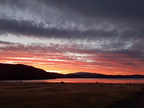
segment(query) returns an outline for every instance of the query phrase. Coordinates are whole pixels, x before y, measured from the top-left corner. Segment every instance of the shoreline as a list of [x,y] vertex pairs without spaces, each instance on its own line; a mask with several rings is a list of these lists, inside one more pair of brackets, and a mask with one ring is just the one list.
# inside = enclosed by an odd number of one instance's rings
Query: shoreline
[[31,80],[33,79],[29,80],[0,80],[0,82],[40,82],[55,83],[117,83],[132,84],[144,84],[144,78],[57,78],[55,79],[35,79]]

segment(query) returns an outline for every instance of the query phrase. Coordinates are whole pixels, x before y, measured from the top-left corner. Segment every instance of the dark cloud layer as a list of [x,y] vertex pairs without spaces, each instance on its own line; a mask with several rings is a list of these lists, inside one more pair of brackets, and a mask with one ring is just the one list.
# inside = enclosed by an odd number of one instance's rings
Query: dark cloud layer
[[[144,36],[144,13],[144,2],[141,0],[138,1],[134,0],[116,0],[118,1],[112,0],[69,0],[30,0],[32,1],[26,0],[0,0],[0,33],[3,34],[12,33],[16,35],[30,36],[43,37],[65,38],[76,39],[103,39],[120,39],[116,46],[121,45],[121,41],[136,40],[141,43],[143,42]],[[141,44],[135,46],[141,46]]]
[[[74,30],[75,31],[71,30],[54,28],[45,28],[43,23],[38,24],[34,24],[36,23],[32,21],[27,21],[21,20],[23,21],[12,20],[4,19],[0,19],[0,28],[1,34],[6,34],[11,33],[17,35],[22,35],[20,34],[27,36],[44,37],[48,37],[48,38],[52,37],[59,38],[71,38],[75,39],[76,38],[81,38],[79,39],[85,38],[92,39],[97,37],[100,38],[111,38],[115,37],[120,33],[116,30],[118,29],[115,29],[111,31],[95,30],[88,30],[84,31]],[[137,35],[137,33],[130,31],[124,31],[122,36],[126,36],[124,37],[126,38],[130,37],[124,34],[128,34],[132,37],[139,36],[141,35]]]
[[142,0],[137,0],[139,1],[133,0],[88,0],[90,1],[84,0],[55,0],[51,0],[53,3],[58,5],[60,4],[64,6],[69,7],[79,13],[87,16],[88,15],[96,17],[95,16],[101,17],[106,16],[106,17],[109,16],[110,18],[114,17],[127,18],[134,19],[132,18],[143,19],[144,17],[144,15],[141,13],[144,13],[144,1]]
[[39,1],[39,0],[24,1],[14,0],[1,0],[0,7],[1,7],[0,18],[0,28],[1,33],[11,32],[14,33],[19,33],[27,35],[40,36],[50,37],[52,35],[53,37],[70,38],[75,37],[79,38],[95,37],[99,36],[104,37],[111,37],[115,36],[116,37],[120,35],[122,38],[137,37],[143,38],[144,33],[143,31],[144,27],[143,26],[144,22],[143,17],[144,19],[144,2],[141,0],[137,1],[133,0],[116,0],[118,1],[112,0],[88,0],[90,1],[84,0],[43,0]]

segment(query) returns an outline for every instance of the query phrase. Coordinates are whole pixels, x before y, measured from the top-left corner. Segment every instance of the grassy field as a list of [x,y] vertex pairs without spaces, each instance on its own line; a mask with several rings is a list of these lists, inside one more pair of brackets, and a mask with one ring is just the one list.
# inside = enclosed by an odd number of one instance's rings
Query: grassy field
[[33,82],[35,83],[25,82],[0,82],[0,108],[112,108],[113,105],[122,103],[122,102],[127,100],[127,99],[131,98],[143,90],[144,86],[143,84],[106,84],[98,83],[100,84],[92,83],[93,84],[85,83],[39,83]]

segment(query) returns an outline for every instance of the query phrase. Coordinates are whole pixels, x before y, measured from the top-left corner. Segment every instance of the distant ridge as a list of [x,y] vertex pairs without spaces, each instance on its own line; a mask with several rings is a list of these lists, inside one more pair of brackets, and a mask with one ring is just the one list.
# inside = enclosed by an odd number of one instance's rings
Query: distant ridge
[[0,80],[23,80],[38,79],[46,79],[55,78],[55,77],[45,71],[41,69],[30,66],[25,65],[21,64],[4,64],[0,63]]
[[78,75],[80,77],[88,78],[92,78],[96,77],[105,76],[104,74],[95,73],[83,72],[78,72],[74,73],[70,73],[73,75]]
[[71,75],[77,75],[79,79],[80,78],[144,78],[144,75],[140,75],[136,74],[132,75],[108,75],[96,73],[82,72],[78,72],[74,73],[71,73]]

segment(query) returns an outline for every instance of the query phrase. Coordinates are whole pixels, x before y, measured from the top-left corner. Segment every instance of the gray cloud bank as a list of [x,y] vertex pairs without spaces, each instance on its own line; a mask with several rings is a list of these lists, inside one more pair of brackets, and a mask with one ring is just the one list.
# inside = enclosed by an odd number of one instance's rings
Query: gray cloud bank
[[141,58],[144,59],[143,53],[144,44],[143,46],[144,40],[144,0],[0,0],[0,39],[2,34],[13,34],[19,36],[23,36],[41,38],[41,37],[48,38],[52,38],[76,40],[79,39],[82,41],[86,38],[90,44],[85,45],[93,47],[97,51],[97,47],[95,48],[95,44],[91,45],[91,42],[100,42],[101,47],[98,50],[101,49],[101,50],[112,49],[116,52],[120,52],[116,50],[124,51],[126,54],[126,50],[129,50],[129,52],[137,51],[142,55]]
[[143,28],[144,20],[143,22],[144,14],[143,16],[144,10],[144,2],[141,0],[137,1],[133,0],[116,0],[118,1],[112,0],[88,0],[90,1],[84,0],[39,0],[30,0],[32,1],[26,0],[1,0],[0,7],[0,24],[1,32],[4,33],[11,32],[16,34],[19,33],[23,33],[28,34],[34,36],[38,36],[36,35],[48,37],[50,36],[64,38],[73,38],[77,37],[78,38],[95,37],[99,36],[104,37],[120,36],[129,37],[137,37],[143,38],[144,32],[143,33],[144,26]]

